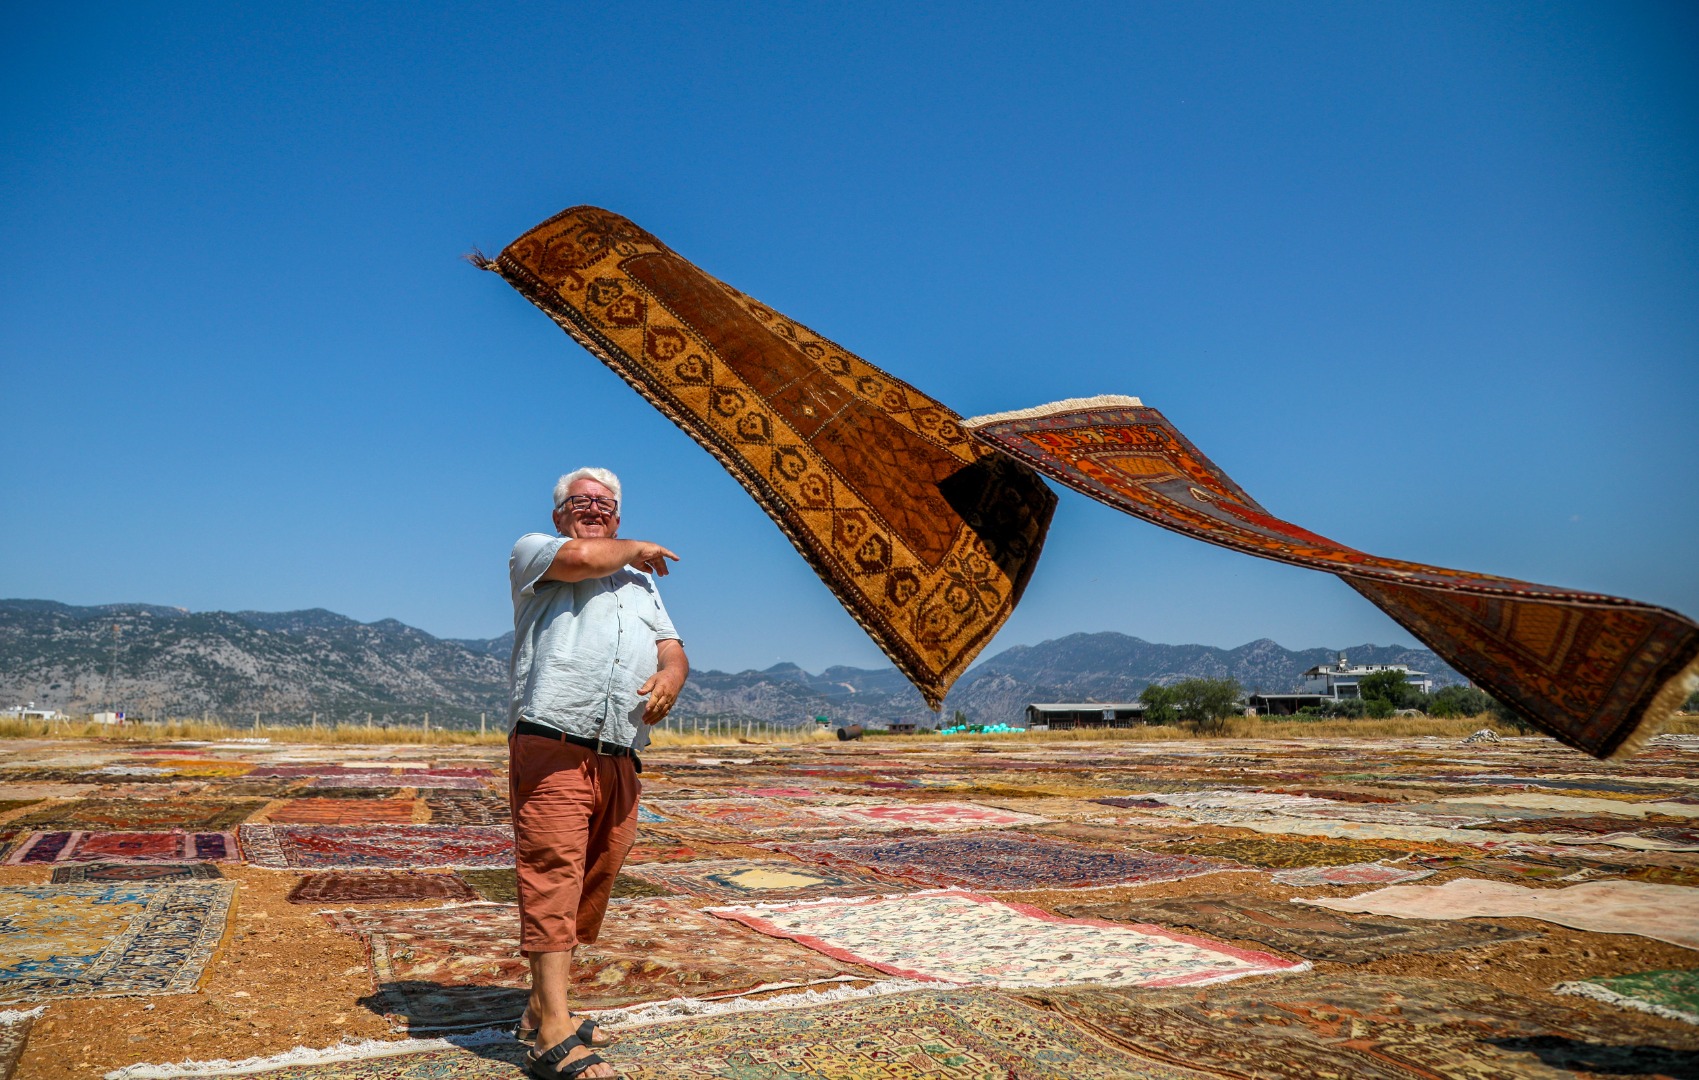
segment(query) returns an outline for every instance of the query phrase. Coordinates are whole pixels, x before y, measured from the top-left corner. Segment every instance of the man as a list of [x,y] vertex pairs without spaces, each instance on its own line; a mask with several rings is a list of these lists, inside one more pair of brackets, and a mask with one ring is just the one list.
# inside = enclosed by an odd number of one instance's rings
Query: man
[[536,1041],[526,1063],[532,1075],[553,1080],[618,1076],[592,1050],[615,1041],[569,1011],[571,952],[576,944],[596,941],[614,879],[635,838],[639,790],[637,753],[648,744],[649,727],[667,716],[688,674],[688,661],[654,583],[679,556],[656,543],[619,539],[621,485],[606,469],[582,468],[561,477],[555,488],[553,521],[560,535],[528,534],[518,540],[509,561],[516,636],[510,666],[510,790],[515,840],[522,951],[530,961],[533,987],[519,1037]]

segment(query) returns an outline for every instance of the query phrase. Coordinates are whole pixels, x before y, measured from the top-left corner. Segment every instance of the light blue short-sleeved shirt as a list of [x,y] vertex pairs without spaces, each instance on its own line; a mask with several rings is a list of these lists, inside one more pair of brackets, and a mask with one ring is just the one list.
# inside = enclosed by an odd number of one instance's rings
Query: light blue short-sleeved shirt
[[509,727],[521,719],[576,735],[641,750],[649,741],[649,728],[641,721],[648,702],[637,691],[658,669],[657,642],[678,637],[650,574],[624,568],[606,577],[574,582],[542,581],[559,549],[569,538],[532,532],[520,538],[510,555],[510,576],[515,622],[515,637],[510,667],[511,686]]

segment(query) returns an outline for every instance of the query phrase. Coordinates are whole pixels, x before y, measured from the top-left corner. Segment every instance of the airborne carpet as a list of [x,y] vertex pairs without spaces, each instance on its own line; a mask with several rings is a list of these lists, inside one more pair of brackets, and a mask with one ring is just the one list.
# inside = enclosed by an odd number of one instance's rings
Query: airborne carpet
[[714,456],[769,514],[830,589],[933,707],[1013,611],[1037,559],[1057,498],[1029,468],[972,440],[949,409],[841,347],[701,271],[627,219],[595,207],[566,210],[517,238],[493,263],[486,263]]
[[1107,985],[1180,986],[1303,969],[1306,965],[1265,954],[1182,935],[1151,925],[1128,926],[1093,920],[1069,920],[1026,905],[1004,903],[960,890],[941,890],[907,895],[707,909],[710,913],[745,924],[768,934],[795,939],[825,954],[904,977],[969,985],[1040,986],[1085,982]]
[[1673,611],[1624,599],[1369,555],[1319,536],[1270,514],[1185,438],[1163,415],[1134,398],[1077,399],[963,422],[986,443],[1093,498],[1156,525],[1233,550],[1337,575],[1497,699],[1560,740],[1601,758],[1630,754],[1651,737],[1699,684],[1699,625]]

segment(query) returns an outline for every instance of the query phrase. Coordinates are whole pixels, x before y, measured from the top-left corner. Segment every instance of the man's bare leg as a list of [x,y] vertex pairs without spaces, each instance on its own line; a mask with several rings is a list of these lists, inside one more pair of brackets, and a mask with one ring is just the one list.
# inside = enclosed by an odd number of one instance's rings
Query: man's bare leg
[[[551,1049],[574,1034],[577,1026],[568,1003],[571,980],[571,952],[532,952],[529,957],[532,979],[532,987],[528,1010],[538,1029],[535,1047],[538,1054]],[[592,1066],[579,1075],[587,1080],[618,1076],[606,1062]],[[562,1064],[570,1063],[593,1052],[589,1047],[577,1047],[568,1055]]]

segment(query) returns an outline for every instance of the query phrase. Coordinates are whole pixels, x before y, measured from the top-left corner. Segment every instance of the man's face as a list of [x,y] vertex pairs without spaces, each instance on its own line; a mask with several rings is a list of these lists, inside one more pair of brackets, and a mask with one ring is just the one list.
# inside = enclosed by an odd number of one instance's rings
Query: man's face
[[617,537],[619,518],[617,503],[611,490],[593,479],[581,478],[569,485],[567,503],[554,512],[554,521],[561,534],[576,539]]

